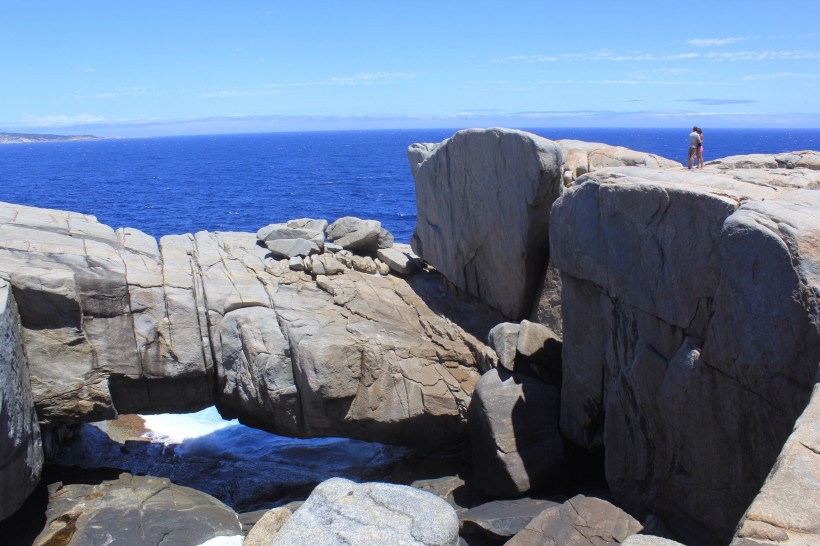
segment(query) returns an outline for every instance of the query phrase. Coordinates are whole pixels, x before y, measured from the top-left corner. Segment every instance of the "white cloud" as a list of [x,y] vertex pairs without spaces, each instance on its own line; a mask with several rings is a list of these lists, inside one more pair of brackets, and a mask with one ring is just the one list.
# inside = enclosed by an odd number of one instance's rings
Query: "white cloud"
[[23,122],[25,126],[42,128],[53,127],[62,127],[82,125],[106,123],[106,118],[99,116],[88,114],[74,115],[76,116],[62,115],[30,116],[24,117]]
[[820,78],[820,74],[816,73],[805,73],[783,72],[776,72],[778,73],[760,74],[756,74],[748,75],[742,78],[743,80],[748,81],[770,80],[785,79],[816,79]]
[[81,72],[90,73],[95,72],[95,69],[92,67],[83,66],[79,66],[78,65],[77,70]]
[[110,99],[125,96],[137,96],[146,95],[148,88],[145,86],[132,86],[128,87],[122,86],[113,91],[93,93],[87,93],[75,92],[74,98],[79,99]]
[[709,52],[687,52],[664,54],[658,54],[651,52],[635,52],[619,53],[606,49],[596,51],[573,53],[568,53],[557,55],[522,55],[493,59],[494,63],[505,62],[518,62],[529,63],[571,61],[584,61],[588,62],[599,61],[624,62],[628,61],[641,62],[676,61],[695,59],[702,59],[713,62],[728,61],[802,60],[820,59],[820,52],[816,51],[787,50],[759,51]]
[[324,83],[331,85],[372,85],[377,84],[381,85],[393,83],[397,79],[415,78],[416,74],[412,73],[390,72],[368,72],[349,76],[328,78]]
[[692,39],[687,41],[687,44],[696,47],[706,47],[726,45],[737,43],[747,39],[742,37],[729,37],[727,38],[720,38]]
[[241,97],[277,95],[282,93],[281,89],[262,89],[242,90],[234,89],[232,90],[220,90],[201,93],[199,97],[210,98]]
[[820,59],[820,52],[812,51],[790,51],[745,51],[720,53],[714,52],[702,54],[703,58],[710,61],[755,61],[778,60],[803,60]]

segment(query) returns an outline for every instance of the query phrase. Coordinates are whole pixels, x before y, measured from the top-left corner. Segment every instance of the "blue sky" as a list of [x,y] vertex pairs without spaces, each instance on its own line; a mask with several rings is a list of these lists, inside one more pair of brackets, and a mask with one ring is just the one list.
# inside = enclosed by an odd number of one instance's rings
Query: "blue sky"
[[524,127],[820,127],[820,0],[714,0],[705,2],[593,1],[359,1],[83,1],[0,0],[0,131],[131,136],[297,130],[508,126]]

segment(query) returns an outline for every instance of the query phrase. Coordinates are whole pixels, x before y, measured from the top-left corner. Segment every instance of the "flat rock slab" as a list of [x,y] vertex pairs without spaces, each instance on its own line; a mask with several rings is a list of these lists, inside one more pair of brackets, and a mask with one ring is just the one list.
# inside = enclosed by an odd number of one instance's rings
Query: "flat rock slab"
[[473,508],[461,514],[459,519],[463,534],[480,533],[499,539],[510,538],[525,528],[531,521],[545,510],[552,507],[560,506],[560,503],[541,499],[523,498],[519,499],[492,501]]
[[122,474],[117,480],[105,481],[98,485],[76,484],[56,487],[50,493],[46,527],[33,543],[38,546],[69,543],[73,546],[88,546],[106,544],[126,544],[130,546],[154,546],[158,544],[201,544],[213,538],[241,535],[241,526],[235,512],[209,495],[189,488],[175,485],[165,478]]

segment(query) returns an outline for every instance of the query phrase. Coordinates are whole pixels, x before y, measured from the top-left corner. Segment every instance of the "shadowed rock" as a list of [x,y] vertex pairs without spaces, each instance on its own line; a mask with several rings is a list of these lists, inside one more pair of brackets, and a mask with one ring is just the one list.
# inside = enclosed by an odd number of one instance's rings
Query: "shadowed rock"
[[640,516],[652,510],[686,541],[708,544],[725,543],[777,457],[816,380],[820,353],[820,318],[816,304],[820,287],[817,242],[820,231],[820,192],[743,183],[743,170],[729,175],[623,168],[593,172],[555,203],[551,225],[551,258],[562,272],[564,329],[561,428],[565,435],[583,446],[606,446],[606,476],[614,495],[630,512]]
[[40,432],[31,391],[28,366],[23,349],[16,305],[11,293],[11,286],[0,278],[0,520],[5,519],[19,508],[38,483],[42,472],[43,456]]

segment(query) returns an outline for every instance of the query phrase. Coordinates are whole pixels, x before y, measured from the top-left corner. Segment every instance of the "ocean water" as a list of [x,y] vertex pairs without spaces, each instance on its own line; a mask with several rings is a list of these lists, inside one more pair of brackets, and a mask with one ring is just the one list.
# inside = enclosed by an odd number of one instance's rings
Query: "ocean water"
[[[380,220],[399,242],[409,242],[416,220],[414,185],[406,155],[407,146],[415,142],[438,142],[452,135],[456,130],[400,130],[198,136],[0,145],[0,201],[86,213],[115,228],[133,227],[155,236],[201,231],[254,231],[267,224],[301,217],[324,218],[331,221],[346,215]],[[739,154],[784,152],[809,149],[820,150],[820,130],[706,129],[704,133],[705,160]],[[595,129],[537,128],[528,130],[551,139],[569,138],[622,146],[685,162],[688,129]]]

